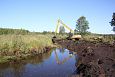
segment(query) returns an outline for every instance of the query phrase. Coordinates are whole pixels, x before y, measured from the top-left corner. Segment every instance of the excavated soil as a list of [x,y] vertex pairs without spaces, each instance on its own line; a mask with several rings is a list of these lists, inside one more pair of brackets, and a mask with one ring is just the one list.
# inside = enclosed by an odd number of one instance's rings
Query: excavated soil
[[85,40],[75,42],[75,41],[70,40],[66,40],[60,39],[62,40],[52,40],[55,42],[59,44],[63,47],[69,49],[69,50],[77,52],[78,58],[78,62],[76,64],[76,70],[77,68],[76,74],[78,74],[72,77],[115,77],[115,42],[112,44],[105,43],[93,41],[94,42],[84,41]]

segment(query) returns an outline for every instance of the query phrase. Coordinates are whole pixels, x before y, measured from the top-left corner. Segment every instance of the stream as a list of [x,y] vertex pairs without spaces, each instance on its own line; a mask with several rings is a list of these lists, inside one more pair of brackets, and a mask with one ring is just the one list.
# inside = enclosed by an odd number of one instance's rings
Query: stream
[[75,52],[72,52],[67,49],[63,48],[55,48],[57,49],[52,49],[52,50],[46,53],[31,57],[28,58],[28,59],[20,61],[21,62],[8,63],[0,64],[0,77],[72,77],[70,76],[74,75],[75,70],[76,72],[76,67],[75,65],[77,61],[77,56]]

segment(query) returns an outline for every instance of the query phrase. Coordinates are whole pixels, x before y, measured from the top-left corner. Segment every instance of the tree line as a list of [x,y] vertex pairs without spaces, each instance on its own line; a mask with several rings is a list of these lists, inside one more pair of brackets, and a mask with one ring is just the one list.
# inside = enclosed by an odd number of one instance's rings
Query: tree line
[[0,28],[0,35],[7,34],[28,34],[30,32],[28,30],[20,29],[14,29],[4,28]]

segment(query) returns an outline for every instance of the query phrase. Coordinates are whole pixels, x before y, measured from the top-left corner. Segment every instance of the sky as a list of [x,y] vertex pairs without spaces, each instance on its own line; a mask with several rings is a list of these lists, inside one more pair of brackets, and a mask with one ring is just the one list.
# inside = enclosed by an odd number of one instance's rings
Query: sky
[[79,17],[84,15],[89,23],[90,30],[89,28],[88,32],[89,31],[93,33],[106,34],[113,34],[112,27],[111,27],[109,22],[111,21],[113,12],[115,12],[115,0],[0,0],[0,27],[3,28],[7,28],[22,29],[26,29],[26,30],[39,32],[46,31],[55,31],[57,20],[60,19],[67,25],[74,30],[76,26],[76,22]]

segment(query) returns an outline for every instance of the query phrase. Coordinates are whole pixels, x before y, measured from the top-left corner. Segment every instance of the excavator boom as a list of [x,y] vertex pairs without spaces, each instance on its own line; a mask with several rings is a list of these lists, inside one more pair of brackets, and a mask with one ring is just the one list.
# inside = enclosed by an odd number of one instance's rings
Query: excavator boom
[[60,25],[61,24],[66,28],[72,33],[74,34],[74,31],[65,24],[59,19],[58,19],[56,28],[55,32],[55,36],[57,32],[58,34],[58,28]]
[[[81,35],[74,35],[74,31],[69,27],[65,24],[59,19],[58,19],[56,28],[55,33],[55,37],[58,32],[58,28],[60,25],[60,24],[70,31],[69,37],[66,38],[69,39],[73,39],[77,40],[81,39]],[[72,34],[73,32],[73,36]]]

